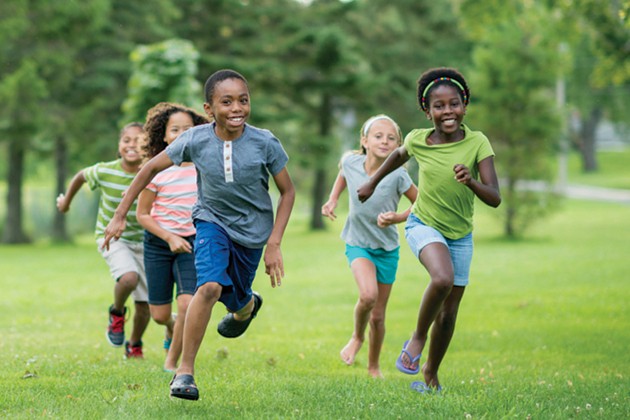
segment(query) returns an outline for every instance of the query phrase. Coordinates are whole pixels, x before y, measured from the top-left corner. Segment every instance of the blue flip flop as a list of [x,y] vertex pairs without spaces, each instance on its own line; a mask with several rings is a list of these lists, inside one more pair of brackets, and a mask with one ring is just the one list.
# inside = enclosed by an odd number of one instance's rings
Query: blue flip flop
[[[421,357],[421,354],[418,354],[415,358],[411,356],[409,352],[407,352],[406,348],[408,344],[409,340],[407,340],[403,345],[401,353],[396,361],[396,366],[398,370],[406,374],[414,375],[419,373],[420,367],[418,362]],[[407,356],[411,362],[411,366],[417,363],[417,367],[414,369],[410,369],[404,366],[402,359],[403,354]]]
[[421,381],[415,381],[410,384],[411,389],[417,392],[422,394],[431,393],[439,393],[443,390],[441,386],[439,386],[436,388],[432,388],[430,387],[425,383]]

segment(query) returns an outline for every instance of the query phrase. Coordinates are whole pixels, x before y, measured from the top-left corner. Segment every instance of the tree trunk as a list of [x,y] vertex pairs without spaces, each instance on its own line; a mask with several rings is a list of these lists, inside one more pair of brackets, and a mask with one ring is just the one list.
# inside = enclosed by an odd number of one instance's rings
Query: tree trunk
[[[68,161],[68,154],[67,145],[64,138],[59,135],[56,139],[55,151],[54,149],[55,157],[56,183],[56,193],[59,194],[65,192],[65,182],[67,177],[68,169],[67,165]],[[70,238],[67,231],[65,214],[59,212],[55,207],[52,230],[52,237],[54,241],[61,242],[68,242]]]
[[[324,229],[323,219],[321,213],[321,208],[323,204],[327,187],[326,182],[326,170],[325,166],[327,161],[327,156],[329,152],[329,147],[324,145],[317,151],[319,158],[315,163],[316,166],[314,184],[312,190],[312,208],[311,229],[316,230],[320,230]],[[320,129],[319,133],[324,139],[330,135],[332,123],[332,99],[330,93],[324,93],[323,96],[319,114]]]
[[22,192],[24,169],[25,152],[23,142],[17,141],[10,141],[9,145],[8,168],[7,178],[8,182],[7,205],[7,212],[4,230],[2,236],[2,242],[10,244],[27,243],[31,241],[23,230],[22,211]]
[[506,210],[504,230],[504,235],[509,238],[514,238],[516,234],[515,222],[517,211],[515,203],[517,201],[514,199],[516,192],[516,183],[514,178],[508,177],[506,181],[506,186],[504,195],[504,199]]
[[596,130],[602,118],[603,113],[600,107],[594,107],[591,111],[587,118],[583,122],[581,129],[581,134],[580,149],[582,157],[582,168],[583,172],[594,172],[598,170],[598,166],[596,158]]

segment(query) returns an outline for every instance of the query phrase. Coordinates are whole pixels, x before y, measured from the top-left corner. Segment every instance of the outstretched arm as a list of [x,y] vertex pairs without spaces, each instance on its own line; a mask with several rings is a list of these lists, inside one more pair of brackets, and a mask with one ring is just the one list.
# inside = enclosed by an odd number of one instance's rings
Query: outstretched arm
[[322,207],[322,215],[328,217],[329,219],[334,221],[336,218],[334,211],[337,206],[339,197],[344,190],[347,186],[346,180],[341,171],[339,172],[333,186],[328,200]]
[[273,177],[276,185],[280,193],[280,197],[278,201],[275,222],[270,236],[268,240],[264,255],[265,271],[270,277],[272,287],[280,286],[284,275],[284,271],[283,260],[281,250],[281,244],[284,233],[290,217],[295,199],[295,189],[286,167]]
[[56,202],[57,207],[60,212],[65,213],[69,210],[71,203],[74,197],[86,180],[82,169],[73,177],[68,186],[68,188],[65,194],[61,194],[57,197]]
[[401,166],[411,158],[404,147],[405,146],[400,146],[391,153],[370,179],[370,180],[361,186],[357,191],[359,200],[362,202],[366,201],[373,193],[375,188],[382,179],[391,172]]
[[154,157],[145,164],[135,177],[130,186],[125,193],[106,229],[105,229],[103,247],[105,249],[109,249],[109,243],[112,238],[119,239],[123,232],[126,224],[125,219],[128,212],[134,201],[157,173],[173,165],[173,163],[164,150]]
[[464,184],[470,188],[481,201],[488,205],[496,208],[500,205],[501,199],[496,171],[495,169],[493,156],[484,159],[478,163],[480,177],[480,181],[471,177],[469,168],[464,165],[460,164],[455,165],[453,169],[455,173],[455,179],[459,182]]

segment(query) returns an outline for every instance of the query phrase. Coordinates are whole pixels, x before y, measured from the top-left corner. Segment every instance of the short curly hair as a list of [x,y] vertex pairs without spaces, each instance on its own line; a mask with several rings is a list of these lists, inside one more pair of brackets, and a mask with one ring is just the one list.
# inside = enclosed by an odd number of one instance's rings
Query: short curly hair
[[148,158],[154,157],[166,148],[167,144],[164,139],[168,122],[171,115],[180,112],[186,113],[191,116],[194,126],[205,124],[209,122],[208,118],[198,113],[194,110],[190,108],[180,104],[168,102],[160,102],[153,107],[148,111],[144,127],[147,139],[146,144],[142,147],[146,153]]
[[421,109],[426,112],[429,108],[428,98],[433,90],[437,87],[443,85],[449,85],[455,87],[459,93],[465,107],[468,105],[470,98],[470,91],[467,83],[464,77],[460,72],[453,68],[444,67],[441,67],[428,70],[421,75],[417,83],[417,97],[418,103]]

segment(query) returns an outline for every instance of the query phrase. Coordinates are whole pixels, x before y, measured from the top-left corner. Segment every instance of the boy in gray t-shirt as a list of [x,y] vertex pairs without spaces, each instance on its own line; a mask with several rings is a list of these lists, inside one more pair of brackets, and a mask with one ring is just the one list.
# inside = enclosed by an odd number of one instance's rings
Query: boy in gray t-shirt
[[[111,238],[118,238],[124,229],[124,217],[132,201],[157,173],[174,164],[191,161],[197,169],[198,200],[193,209],[193,218],[197,231],[194,247],[197,276],[197,289],[190,303],[185,321],[181,363],[170,385],[171,397],[195,400],[200,397],[193,377],[195,360],[215,303],[221,301],[229,312],[218,325],[218,332],[225,337],[237,337],[244,333],[262,305],[262,297],[252,290],[252,283],[264,249],[265,272],[270,276],[272,287],[279,286],[285,273],[280,245],[295,200],[295,189],[286,168],[288,158],[279,141],[268,131],[245,124],[250,113],[250,94],[246,79],[234,70],[219,70],[206,80],[204,110],[215,122],[187,130],[162,152],[146,163],[133,182],[106,230],[105,247]],[[268,186],[270,174],[280,194],[275,221]]]

